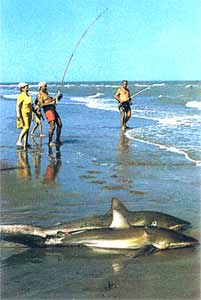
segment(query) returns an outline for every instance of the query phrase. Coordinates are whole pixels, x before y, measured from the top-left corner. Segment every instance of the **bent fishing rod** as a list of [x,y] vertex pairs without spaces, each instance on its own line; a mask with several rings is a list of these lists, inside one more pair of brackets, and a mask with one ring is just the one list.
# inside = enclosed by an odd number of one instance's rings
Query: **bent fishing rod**
[[73,57],[80,44],[82,40],[93,25],[97,22],[99,18],[101,18],[104,13],[109,9],[107,8],[101,12],[91,23],[86,29],[81,36],[76,45],[67,62],[62,78],[60,84],[58,86],[62,87],[64,85],[64,81],[66,74],[68,70]]

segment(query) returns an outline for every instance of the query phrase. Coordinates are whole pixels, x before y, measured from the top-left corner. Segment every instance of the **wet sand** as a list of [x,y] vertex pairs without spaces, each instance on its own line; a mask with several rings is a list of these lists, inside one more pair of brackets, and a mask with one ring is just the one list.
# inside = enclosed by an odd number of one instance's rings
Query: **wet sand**
[[[119,197],[130,210],[156,210],[171,214],[192,222],[192,228],[188,230],[189,235],[200,238],[200,217],[198,212],[200,208],[199,190],[200,190],[198,169],[193,165],[186,162],[184,157],[178,157],[175,161],[174,154],[155,149],[151,146],[130,140],[121,132],[119,124],[119,115],[111,112],[105,112],[101,115],[99,111],[93,111],[93,119],[90,109],[85,108],[85,118],[80,119],[81,110],[78,106],[76,113],[66,115],[63,119],[64,126],[62,136],[64,143],[58,151],[54,148],[49,152],[46,137],[40,141],[38,136],[33,141],[33,149],[26,151],[16,151],[14,143],[17,138],[16,129],[10,125],[10,119],[5,119],[5,126],[10,127],[10,136],[6,136],[3,142],[1,138],[1,223],[8,224],[30,224],[44,227],[95,214],[104,214],[110,207],[112,197]],[[131,259],[124,255],[94,253],[83,248],[41,249],[26,249],[19,245],[1,242],[1,299],[56,299],[60,300],[67,299],[169,299],[173,300],[188,299],[200,299],[200,247],[159,252],[153,255]],[[135,125],[135,120],[131,120],[131,124]]]

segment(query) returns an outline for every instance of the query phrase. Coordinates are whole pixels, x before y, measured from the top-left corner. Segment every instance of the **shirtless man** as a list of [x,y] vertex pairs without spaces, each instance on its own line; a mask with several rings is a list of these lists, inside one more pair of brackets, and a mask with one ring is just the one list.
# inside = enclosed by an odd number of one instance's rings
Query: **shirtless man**
[[53,136],[55,128],[56,126],[56,145],[60,145],[61,143],[60,139],[62,124],[61,119],[59,115],[56,110],[55,105],[57,101],[61,99],[62,96],[59,92],[54,98],[50,97],[47,91],[47,83],[45,82],[41,82],[38,84],[39,88],[39,92],[37,96],[38,102],[41,108],[42,107],[43,107],[44,113],[48,123],[49,123],[50,127],[49,134],[49,141],[48,145],[51,147],[55,145],[52,141]]
[[121,120],[122,130],[124,130],[127,128],[126,125],[131,116],[131,107],[130,109],[131,101],[130,92],[128,88],[127,89],[128,83],[126,80],[123,80],[120,88],[118,88],[114,95],[114,98],[119,102],[119,106],[120,116]]

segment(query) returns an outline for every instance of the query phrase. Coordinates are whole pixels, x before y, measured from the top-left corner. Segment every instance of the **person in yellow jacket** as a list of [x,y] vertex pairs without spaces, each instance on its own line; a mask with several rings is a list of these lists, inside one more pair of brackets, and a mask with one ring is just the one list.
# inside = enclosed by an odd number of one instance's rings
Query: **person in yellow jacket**
[[[28,136],[32,118],[32,106],[33,102],[31,97],[30,97],[28,93],[29,89],[29,85],[24,82],[22,82],[18,84],[18,86],[21,92],[19,96],[17,97],[17,101],[16,108],[18,128],[22,128],[16,144],[17,148],[22,148],[26,149],[32,146],[28,144]],[[22,142],[23,140],[24,144]]]

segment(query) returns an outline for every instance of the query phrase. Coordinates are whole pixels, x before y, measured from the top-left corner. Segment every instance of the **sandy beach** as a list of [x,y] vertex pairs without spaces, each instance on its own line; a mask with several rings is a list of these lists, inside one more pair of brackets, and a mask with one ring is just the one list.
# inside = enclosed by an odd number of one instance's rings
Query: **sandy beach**
[[[192,227],[186,233],[200,239],[200,167],[179,152],[167,151],[152,143],[146,143],[130,138],[132,134],[136,133],[155,126],[156,120],[137,117],[133,117],[129,123],[130,128],[125,132],[121,131],[118,111],[94,109],[79,103],[59,103],[58,109],[63,121],[62,137],[63,145],[58,149],[49,150],[47,143],[48,125],[44,123],[43,129],[46,134],[41,140],[37,135],[31,141],[33,148],[26,151],[15,149],[18,132],[15,126],[15,104],[14,100],[1,99],[1,115],[3,122],[1,129],[1,224],[29,224],[44,227],[95,214],[104,214],[110,207],[112,197],[117,197],[131,210],[155,210],[174,215],[184,219],[192,223]],[[1,299],[33,299],[37,300],[50,299],[160,299],[189,299],[200,299],[200,247],[159,252],[153,255],[131,259],[123,255],[101,254],[77,248],[57,249],[29,249],[16,244],[1,243]]]

